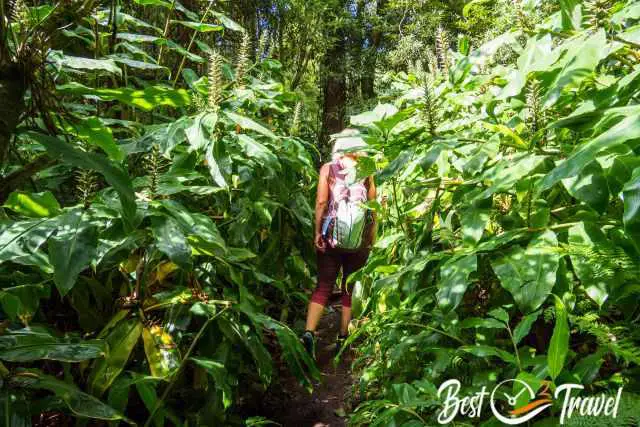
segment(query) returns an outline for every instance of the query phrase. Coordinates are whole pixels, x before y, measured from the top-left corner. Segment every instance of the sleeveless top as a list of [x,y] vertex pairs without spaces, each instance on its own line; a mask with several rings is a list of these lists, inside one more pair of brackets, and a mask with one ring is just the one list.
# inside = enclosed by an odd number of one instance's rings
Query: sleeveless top
[[341,158],[330,162],[329,178],[331,179],[329,183],[329,201],[326,216],[331,217],[335,216],[337,207],[339,201],[346,199],[352,202],[359,201],[365,203],[368,199],[368,194],[367,177],[361,180],[356,182],[356,170],[355,166],[351,166],[345,165]]

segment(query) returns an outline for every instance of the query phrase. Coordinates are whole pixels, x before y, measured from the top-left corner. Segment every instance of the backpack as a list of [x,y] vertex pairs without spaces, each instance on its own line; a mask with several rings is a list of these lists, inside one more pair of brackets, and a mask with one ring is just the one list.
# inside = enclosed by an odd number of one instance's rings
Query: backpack
[[322,227],[322,234],[329,247],[344,250],[357,250],[362,246],[364,233],[368,222],[368,208],[364,205],[368,198],[368,190],[367,179],[356,181],[356,167],[346,167],[339,158],[330,164],[329,176],[333,181],[330,186],[330,197],[327,214]]

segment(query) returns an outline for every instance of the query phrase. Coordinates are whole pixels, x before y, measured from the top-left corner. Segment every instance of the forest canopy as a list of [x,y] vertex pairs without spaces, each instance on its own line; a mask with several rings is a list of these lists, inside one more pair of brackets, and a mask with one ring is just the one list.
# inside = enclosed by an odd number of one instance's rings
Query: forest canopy
[[[581,396],[618,397],[616,418],[577,410],[564,425],[640,426],[640,303],[640,2],[632,0],[473,0],[469,2],[417,0],[263,0],[216,1],[174,0],[0,0],[0,417],[7,426],[127,425],[160,426],[254,426],[282,422],[268,410],[267,396],[287,388],[286,374],[311,393],[325,375],[299,341],[309,295],[316,282],[313,205],[320,166],[330,159],[331,135],[347,127],[357,129],[370,153],[358,162],[359,177],[373,176],[379,195],[366,206],[377,213],[378,237],[366,266],[350,277],[354,300],[351,333],[336,361],[351,351],[351,383],[339,417],[352,426],[436,426],[443,407],[440,385],[455,378],[462,398],[513,379],[512,396],[497,398],[494,413],[487,400],[474,417],[457,414],[455,425],[498,426],[495,410],[515,419],[541,395],[567,384],[582,384]],[[556,398],[528,424],[541,427],[559,425],[563,402]]]

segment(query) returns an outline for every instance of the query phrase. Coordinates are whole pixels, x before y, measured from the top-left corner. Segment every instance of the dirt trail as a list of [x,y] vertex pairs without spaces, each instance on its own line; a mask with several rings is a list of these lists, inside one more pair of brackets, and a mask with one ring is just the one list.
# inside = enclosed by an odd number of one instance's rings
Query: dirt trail
[[264,414],[263,415],[285,427],[340,427],[346,425],[346,418],[339,416],[349,412],[347,405],[349,399],[352,381],[350,370],[351,357],[345,352],[339,364],[334,367],[333,360],[335,353],[335,342],[339,327],[340,317],[340,304],[333,304],[328,308],[323,317],[318,328],[317,353],[317,363],[322,375],[320,384],[315,384],[313,393],[309,394],[291,375],[283,371],[284,376],[278,386],[282,389],[268,396],[263,403]]

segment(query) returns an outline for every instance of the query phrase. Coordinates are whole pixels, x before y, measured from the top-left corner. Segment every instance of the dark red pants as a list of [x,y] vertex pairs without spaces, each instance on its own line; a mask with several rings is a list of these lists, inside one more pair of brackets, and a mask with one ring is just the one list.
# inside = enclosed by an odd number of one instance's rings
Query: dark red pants
[[318,278],[317,286],[311,297],[311,301],[326,306],[337,280],[340,269],[342,269],[341,300],[343,307],[351,307],[351,290],[347,288],[346,282],[349,275],[362,267],[366,262],[369,254],[369,250],[362,250],[355,252],[344,252],[332,249],[328,249],[324,251],[316,251],[317,258]]

